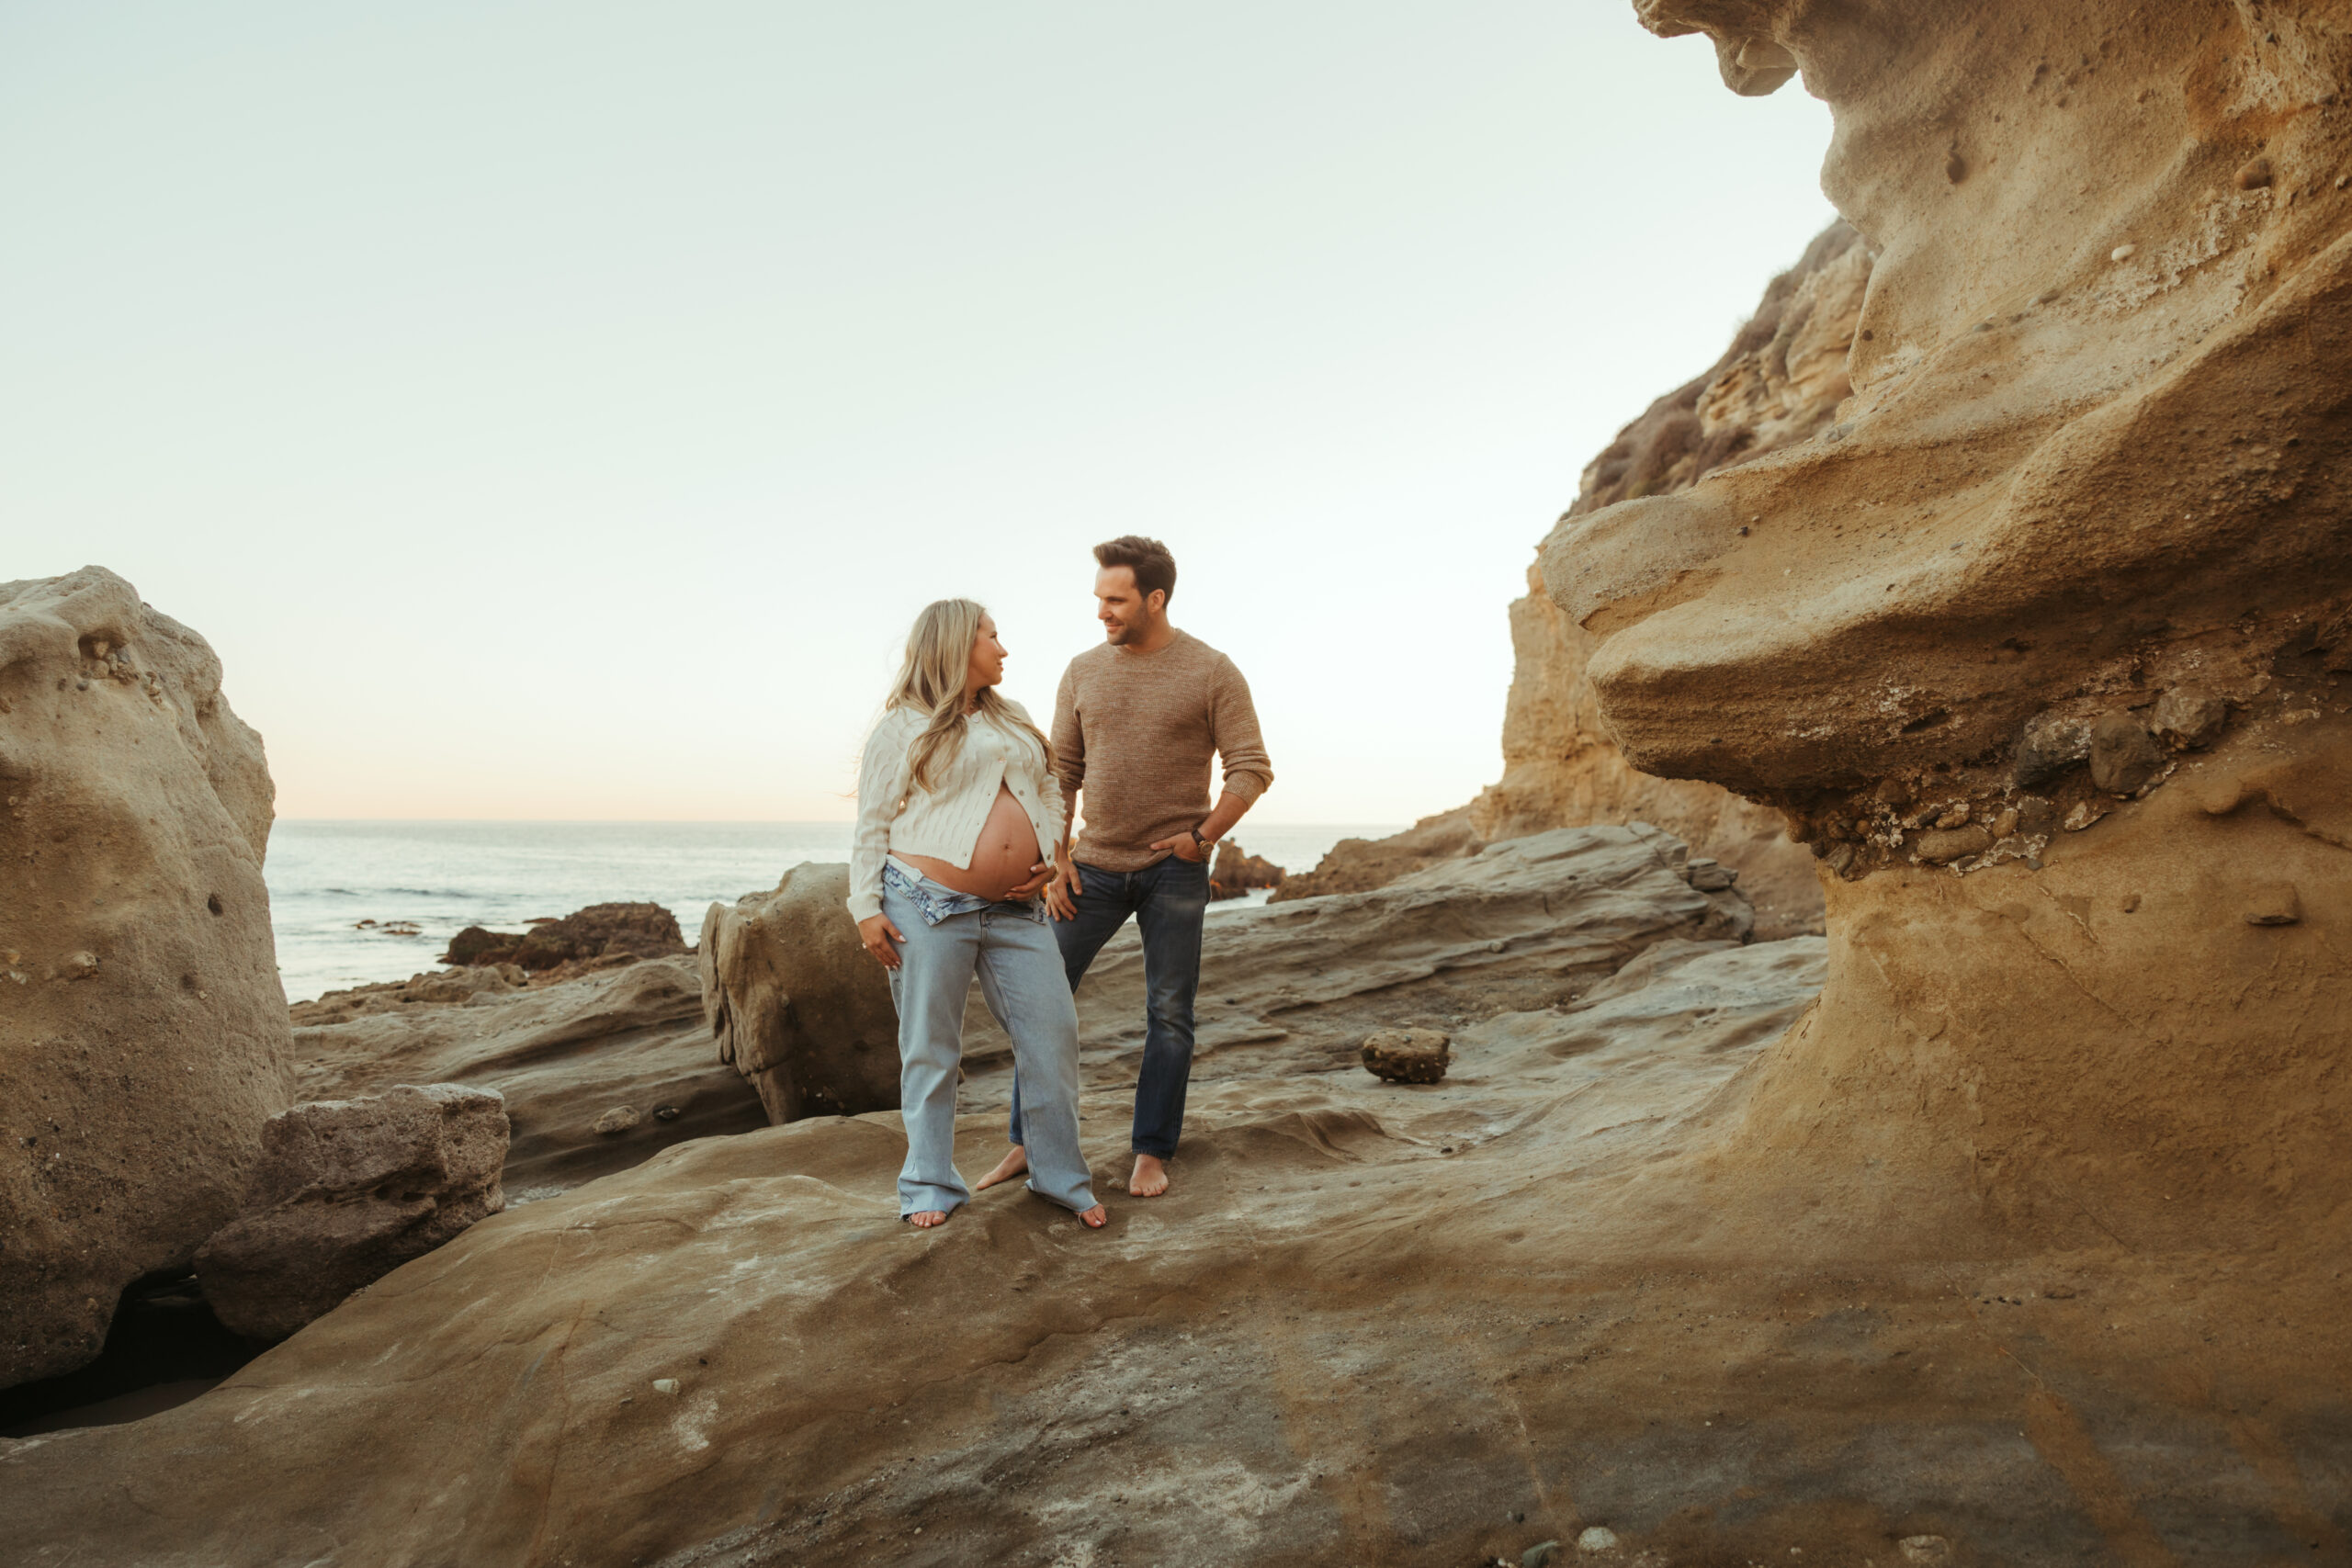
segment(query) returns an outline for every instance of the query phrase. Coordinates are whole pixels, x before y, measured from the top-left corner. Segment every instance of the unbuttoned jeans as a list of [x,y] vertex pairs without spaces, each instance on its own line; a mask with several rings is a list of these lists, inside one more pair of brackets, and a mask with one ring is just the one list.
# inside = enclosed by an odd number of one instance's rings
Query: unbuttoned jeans
[[[1131,1151],[1165,1159],[1174,1154],[1181,1133],[1194,1043],[1194,1007],[1199,977],[1203,927],[1209,892],[1207,864],[1172,856],[1137,871],[1120,874],[1080,863],[1077,867],[1080,884],[1072,919],[1054,921],[1054,931],[1073,994],[1099,951],[1132,914],[1137,921],[1143,943],[1147,1004],[1146,1037],[1134,1108]],[[1011,1142],[1026,1147],[1023,1069],[1017,1066],[1010,1123]]]
[[1029,1121],[1036,1145],[1029,1149],[1030,1190],[1080,1213],[1096,1205],[1078,1134],[1078,1031],[1075,1009],[1054,938],[1039,903],[990,903],[890,866],[884,872],[883,911],[901,934],[900,965],[889,972],[892,995],[899,1013],[902,1119],[910,1146],[898,1185],[902,1216],[924,1211],[950,1212],[971,1197],[954,1163],[955,1118],[963,1013],[976,975],[986,1004],[1012,1041],[1017,1081],[1029,1082],[1038,1096]]

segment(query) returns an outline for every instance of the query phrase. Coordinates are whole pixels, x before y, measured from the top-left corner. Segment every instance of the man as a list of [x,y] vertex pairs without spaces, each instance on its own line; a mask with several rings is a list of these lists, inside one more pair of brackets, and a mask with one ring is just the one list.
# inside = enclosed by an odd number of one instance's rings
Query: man
[[[1096,547],[1095,595],[1105,644],[1072,660],[1059,686],[1052,733],[1056,773],[1073,824],[1083,792],[1085,826],[1074,847],[1066,842],[1046,899],[1073,991],[1101,948],[1132,914],[1142,931],[1147,992],[1147,1032],[1134,1109],[1130,1194],[1149,1198],[1166,1192],[1182,1119],[1194,1038],[1194,1010],[1210,861],[1216,844],[1273,781],[1248,685],[1230,659],[1170,625],[1166,609],[1177,579],[1172,554],[1158,540],[1130,535]],[[1012,1152],[977,1185],[983,1189],[1026,1171],[1017,1078],[1011,1123]],[[1213,807],[1208,795],[1213,756],[1223,761],[1223,789]]]

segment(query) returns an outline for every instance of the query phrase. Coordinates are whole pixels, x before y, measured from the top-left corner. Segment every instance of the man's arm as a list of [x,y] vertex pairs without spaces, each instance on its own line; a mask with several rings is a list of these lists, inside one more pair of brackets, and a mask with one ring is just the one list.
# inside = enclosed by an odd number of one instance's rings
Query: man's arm
[[1208,846],[1229,832],[1272,782],[1272,773],[1248,683],[1229,660],[1223,660],[1210,690],[1210,720],[1213,743],[1224,765],[1224,786],[1216,806],[1196,829],[1203,844],[1188,833],[1154,844],[1189,861],[1204,861],[1209,853]]
[[1076,661],[1067,668],[1057,690],[1052,731],[1052,769],[1059,786],[1064,811],[1061,839],[1051,850],[1057,872],[1046,893],[1049,913],[1060,919],[1074,918],[1074,898],[1080,889],[1071,852],[1085,768],[1084,735],[1077,706]]

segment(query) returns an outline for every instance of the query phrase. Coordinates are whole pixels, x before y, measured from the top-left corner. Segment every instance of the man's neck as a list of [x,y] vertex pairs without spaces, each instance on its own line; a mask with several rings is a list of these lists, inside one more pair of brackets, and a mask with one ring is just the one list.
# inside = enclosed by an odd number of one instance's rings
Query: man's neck
[[1150,654],[1161,650],[1175,639],[1177,632],[1171,622],[1164,620],[1140,637],[1117,645],[1122,652],[1132,654]]

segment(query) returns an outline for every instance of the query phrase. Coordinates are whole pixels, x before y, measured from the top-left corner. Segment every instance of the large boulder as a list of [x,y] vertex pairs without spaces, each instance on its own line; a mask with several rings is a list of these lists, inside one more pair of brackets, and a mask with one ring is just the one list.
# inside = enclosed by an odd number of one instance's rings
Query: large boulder
[[186,1266],[200,1242],[236,1213],[258,1151],[261,1124],[289,1101],[287,1003],[277,977],[263,866],[274,797],[259,737],[235,716],[222,694],[220,663],[200,636],[148,606],[121,577],[94,566],[62,577],[0,584],[0,1386],[65,1372],[96,1357],[123,1288],[148,1272]]
[[[697,973],[687,959],[658,957],[557,981],[541,976],[526,986],[520,968],[456,968],[329,994],[293,1008],[299,1093],[306,1100],[352,1099],[403,1083],[447,1082],[496,1090],[503,1099],[511,1133],[503,1180],[511,1201],[535,1201],[639,1163],[672,1145],[692,1138],[737,1133],[767,1124],[757,1096],[731,1066],[713,1061]],[[623,1129],[599,1133],[599,1120],[624,1109],[634,1114]]]
[[272,1117],[262,1129],[263,1154],[245,1213],[213,1235],[196,1255],[197,1275],[205,1297],[225,1326],[252,1339],[282,1339],[337,1305],[353,1292],[433,1249],[505,1205],[499,1179],[509,1139],[502,1098],[494,1092],[449,1084],[400,1086],[376,1097],[301,1104]]
[[706,1019],[720,1056],[754,1085],[771,1122],[895,1109],[899,1106],[898,1020],[886,974],[865,951],[846,909],[848,866],[809,863],[794,867],[771,892],[710,907],[702,930],[699,960]]

